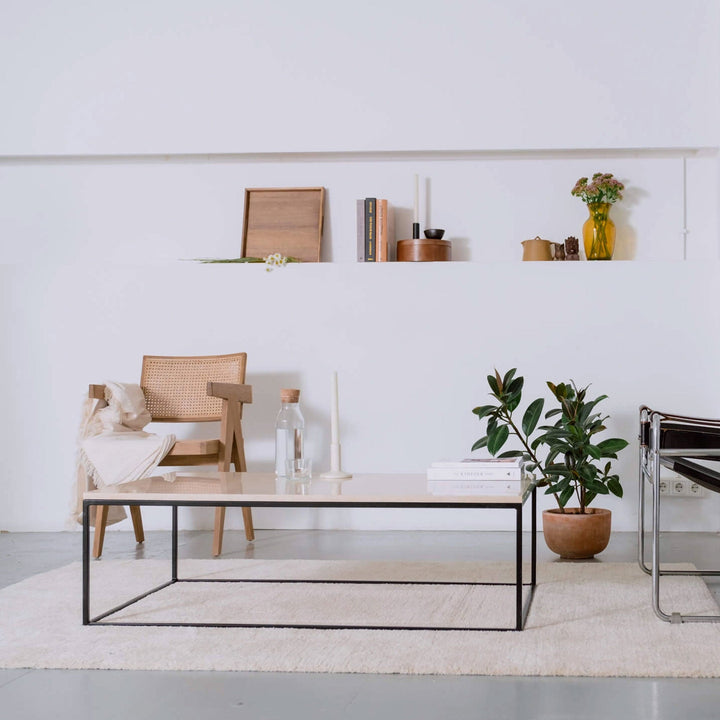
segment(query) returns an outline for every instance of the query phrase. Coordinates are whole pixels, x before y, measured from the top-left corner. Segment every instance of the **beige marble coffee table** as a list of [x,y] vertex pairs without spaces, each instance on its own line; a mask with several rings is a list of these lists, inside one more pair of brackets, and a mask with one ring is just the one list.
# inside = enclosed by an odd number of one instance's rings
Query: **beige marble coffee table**
[[[187,625],[195,627],[296,627],[320,629],[489,630],[523,630],[536,587],[536,554],[537,511],[536,488],[529,483],[520,495],[440,496],[427,493],[425,475],[397,474],[378,474],[356,475],[349,480],[337,481],[313,480],[308,487],[277,480],[273,473],[196,472],[172,473],[114,487],[85,493],[83,504],[83,625]],[[413,627],[349,625],[302,625],[243,623],[138,623],[113,620],[112,615],[145,597],[184,579],[178,576],[178,507],[297,507],[442,509],[463,508],[508,511],[514,514],[516,541],[514,582],[501,583],[398,582],[394,584],[514,585],[516,611],[514,627]],[[172,516],[171,572],[169,581],[94,617],[90,617],[90,508],[97,505],[162,506],[171,508]],[[530,583],[523,583],[522,563],[523,559],[522,524],[523,508],[529,498],[531,507]],[[387,583],[386,580],[347,581],[341,581],[350,584]],[[236,579],[227,582],[274,582],[270,580]],[[530,588],[523,603],[523,587]]]

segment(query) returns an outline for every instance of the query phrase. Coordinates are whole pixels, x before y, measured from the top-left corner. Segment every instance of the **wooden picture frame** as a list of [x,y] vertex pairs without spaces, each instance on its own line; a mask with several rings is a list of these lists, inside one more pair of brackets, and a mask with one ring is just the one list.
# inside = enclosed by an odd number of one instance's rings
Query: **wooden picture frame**
[[323,229],[325,188],[320,187],[307,188],[261,188],[245,189],[245,199],[242,246],[242,257],[264,257],[277,252],[304,262],[319,262]]

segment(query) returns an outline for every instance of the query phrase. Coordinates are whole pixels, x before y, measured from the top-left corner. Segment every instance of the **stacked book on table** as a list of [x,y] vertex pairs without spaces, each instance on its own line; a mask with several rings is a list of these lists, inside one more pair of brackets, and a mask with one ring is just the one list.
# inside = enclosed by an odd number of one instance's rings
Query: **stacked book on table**
[[518,495],[522,493],[531,479],[524,467],[526,461],[522,458],[475,458],[464,460],[433,463],[427,470],[427,488],[430,493],[436,495]]

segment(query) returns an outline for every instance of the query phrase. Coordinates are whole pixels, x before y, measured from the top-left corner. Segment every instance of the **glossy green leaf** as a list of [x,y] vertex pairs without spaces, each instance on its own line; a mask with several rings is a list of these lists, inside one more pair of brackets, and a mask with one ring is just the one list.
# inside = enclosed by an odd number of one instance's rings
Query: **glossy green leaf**
[[524,377],[517,377],[508,385],[504,385],[504,392],[508,394],[513,394],[521,392],[524,385]]
[[552,465],[556,459],[559,453],[559,451],[557,448],[553,448],[548,455],[546,459],[546,464],[548,465]]
[[492,415],[489,419],[487,423],[486,430],[488,436],[492,434],[497,426],[498,422],[497,416]]
[[509,428],[505,425],[500,425],[494,429],[494,431],[488,435],[488,442],[487,446],[490,453],[495,456],[502,447],[508,438],[509,434]]
[[546,474],[555,476],[560,477],[573,477],[574,475],[573,471],[569,468],[563,465],[553,465],[551,466],[546,466],[544,469]]
[[530,435],[535,429],[542,413],[544,405],[544,398],[538,398],[529,405],[524,414],[522,421],[522,430],[526,437]]
[[613,438],[604,440],[597,445],[603,457],[610,457],[621,450],[627,447],[628,443],[626,440],[618,438]]
[[505,451],[497,456],[500,458],[513,458],[522,457],[525,453],[521,450],[511,450]]
[[498,381],[495,376],[491,375],[487,375],[487,381],[492,391],[496,396],[500,396],[500,387]]
[[565,507],[568,501],[573,497],[574,491],[572,487],[568,487],[559,496],[558,500],[561,507]]
[[552,492],[563,492],[566,488],[571,486],[571,477],[564,477],[557,482],[552,484]]
[[502,380],[502,384],[503,388],[507,388],[512,381],[516,373],[516,368],[513,368],[507,372],[504,376]]
[[474,408],[472,412],[478,416],[478,419],[481,419],[486,416],[490,414],[498,408],[494,405],[485,405]]
[[602,494],[604,495],[609,494],[609,490],[603,483],[596,481],[586,480],[584,484],[586,489],[597,494]]
[[548,382],[548,385],[555,396],[559,400],[566,398],[568,394],[568,387],[565,383],[561,383],[555,386]]
[[623,498],[623,489],[617,476],[608,478],[607,486],[612,493],[618,497]]
[[507,406],[508,411],[512,413],[519,405],[521,401],[522,395],[520,390],[507,396],[505,401]]
[[588,455],[589,455],[595,459],[599,460],[601,457],[601,453],[598,447],[588,443],[587,447],[587,451]]
[[488,441],[488,437],[484,436],[478,440],[474,443],[471,449],[473,451],[487,446]]

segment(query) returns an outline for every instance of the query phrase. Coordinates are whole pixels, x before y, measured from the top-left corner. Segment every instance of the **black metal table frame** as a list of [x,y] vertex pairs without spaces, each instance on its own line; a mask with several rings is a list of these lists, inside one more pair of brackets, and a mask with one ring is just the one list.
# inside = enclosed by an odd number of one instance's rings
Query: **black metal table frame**
[[[522,513],[527,495],[521,502],[435,503],[365,501],[335,502],[330,500],[314,501],[308,495],[308,501],[265,501],[183,500],[182,495],[172,499],[134,501],[130,496],[109,500],[83,500],[83,574],[82,607],[83,625],[161,626],[182,627],[219,627],[325,629],[500,631],[519,631],[524,628],[536,587],[537,549],[536,545],[537,517],[536,488],[530,490],[531,500],[531,556],[530,583],[523,583],[523,566]],[[516,517],[515,582],[408,581],[396,580],[252,579],[210,579],[178,577],[178,507],[219,507],[301,507],[394,508],[501,509],[514,510]],[[362,585],[367,584],[414,585],[516,586],[516,614],[514,627],[468,627],[361,625],[351,625],[292,623],[239,623],[139,622],[108,620],[112,615],[145,598],[178,582],[287,583],[312,583]],[[93,617],[90,616],[90,507],[99,505],[150,506],[172,507],[172,526],[171,579],[113,608]],[[529,587],[529,591],[523,603],[523,587]]]

